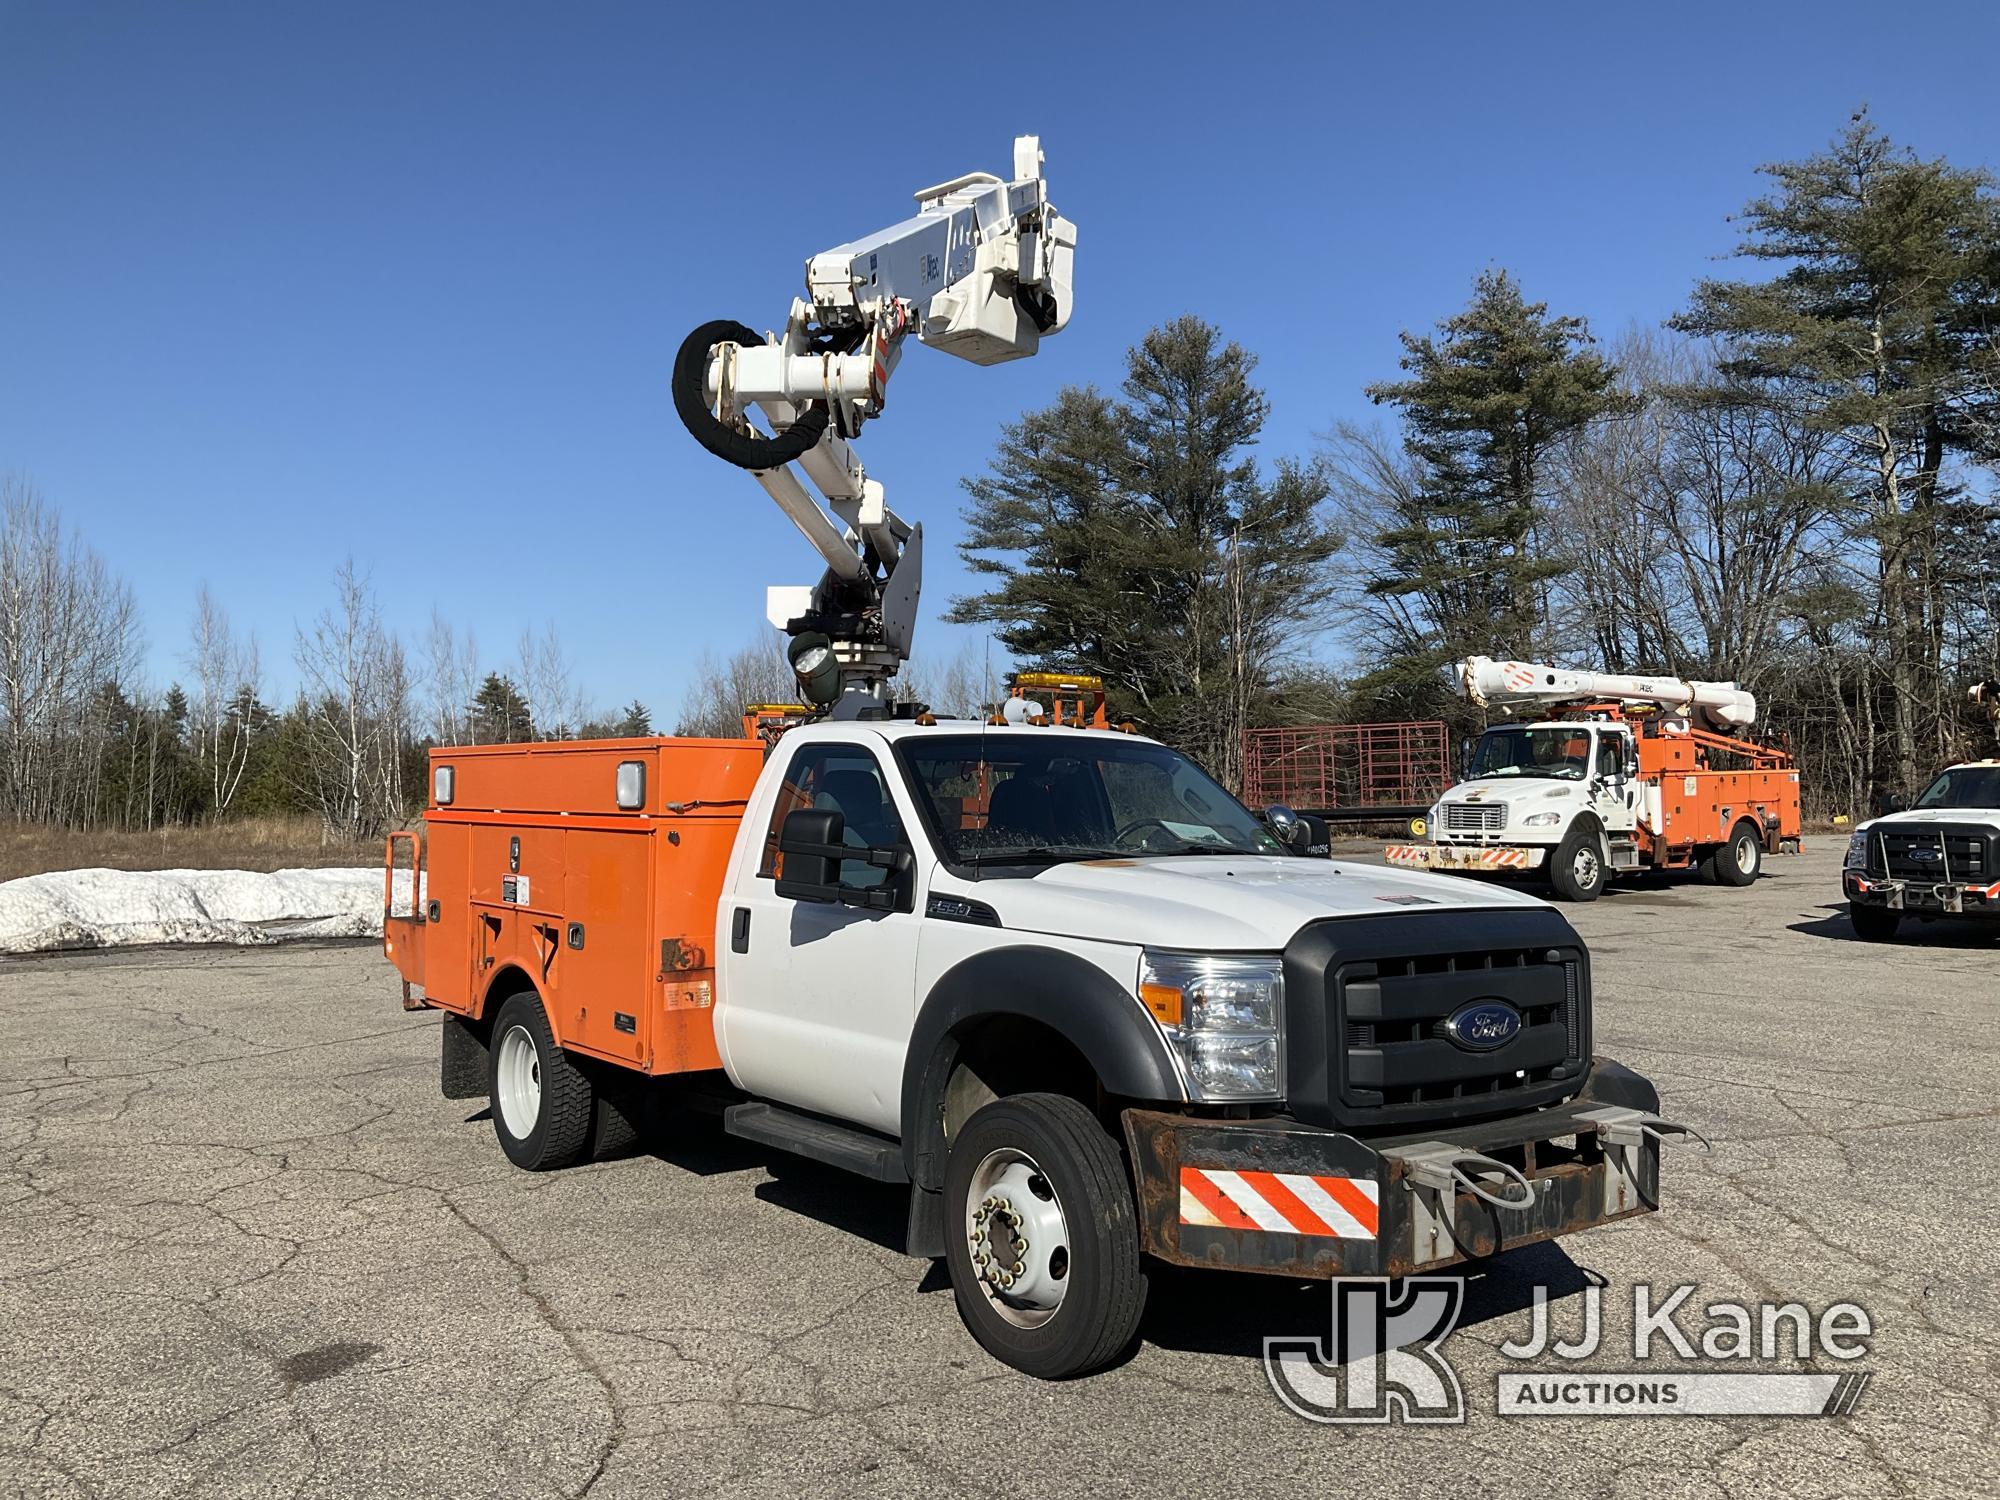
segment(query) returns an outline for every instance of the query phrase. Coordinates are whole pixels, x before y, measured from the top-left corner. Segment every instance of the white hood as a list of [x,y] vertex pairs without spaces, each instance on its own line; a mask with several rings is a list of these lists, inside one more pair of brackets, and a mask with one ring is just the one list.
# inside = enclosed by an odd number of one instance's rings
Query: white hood
[[1868,833],[1887,828],[1918,827],[1939,824],[1968,825],[2000,831],[2000,808],[1939,807],[1923,809],[1912,809],[1881,816],[1859,825],[1856,832]]
[[995,909],[1006,929],[1193,950],[1277,951],[1305,924],[1323,918],[1404,911],[1533,907],[1545,904],[1513,890],[1461,878],[1293,856],[1208,856],[1060,863],[1029,879],[993,878],[961,887]]
[[1505,804],[1512,808],[1521,807],[1526,811],[1538,810],[1529,804],[1544,804],[1553,807],[1568,801],[1587,799],[1587,786],[1583,781],[1534,776],[1522,777],[1495,777],[1460,783],[1443,794],[1439,805],[1475,804]]

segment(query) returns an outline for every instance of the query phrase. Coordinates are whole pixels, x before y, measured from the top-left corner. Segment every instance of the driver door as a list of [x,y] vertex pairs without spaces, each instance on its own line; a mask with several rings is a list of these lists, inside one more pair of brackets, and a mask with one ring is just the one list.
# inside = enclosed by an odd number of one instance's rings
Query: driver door
[[716,1010],[717,1041],[732,1079],[750,1093],[898,1135],[903,1064],[914,1015],[916,950],[928,861],[916,859],[902,875],[858,862],[843,862],[839,881],[858,890],[900,881],[896,909],[884,911],[777,896],[779,830],[787,813],[804,808],[840,811],[851,847],[912,848],[907,830],[917,825],[900,799],[898,780],[871,747],[863,743],[815,742],[798,745],[781,781],[757,810],[763,850],[753,873],[740,873],[723,909],[722,999]]
[[1609,833],[1629,832],[1637,828],[1638,782],[1627,774],[1632,751],[1629,735],[1610,731],[1598,731],[1596,741],[1590,793],[1591,807]]

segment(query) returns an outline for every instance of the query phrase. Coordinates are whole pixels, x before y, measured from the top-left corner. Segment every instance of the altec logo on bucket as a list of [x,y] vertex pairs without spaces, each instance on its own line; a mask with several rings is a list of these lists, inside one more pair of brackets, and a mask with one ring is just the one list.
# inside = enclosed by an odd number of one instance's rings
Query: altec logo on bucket
[[[1573,1342],[1554,1335],[1546,1287],[1536,1286],[1529,1334],[1498,1346],[1507,1360],[1558,1362],[1501,1371],[1496,1380],[1496,1412],[1502,1416],[1844,1416],[1854,1411],[1871,1377],[1867,1371],[1746,1370],[1747,1361],[1849,1362],[1866,1357],[1873,1324],[1866,1310],[1850,1302],[1832,1304],[1816,1315],[1801,1303],[1709,1303],[1699,1309],[1706,1323],[1689,1324],[1694,1285],[1681,1285],[1661,1297],[1643,1282],[1633,1287],[1632,1359],[1700,1362],[1706,1367],[1690,1371],[1661,1364],[1610,1372],[1576,1366],[1602,1348],[1602,1286],[1590,1285],[1581,1292],[1581,1320]],[[1440,1349],[1457,1324],[1464,1283],[1448,1277],[1411,1277],[1395,1285],[1376,1279],[1339,1279],[1333,1282],[1333,1325],[1329,1339],[1265,1339],[1265,1363],[1274,1391],[1291,1410],[1310,1420],[1329,1423],[1463,1423],[1466,1409],[1458,1375]]]

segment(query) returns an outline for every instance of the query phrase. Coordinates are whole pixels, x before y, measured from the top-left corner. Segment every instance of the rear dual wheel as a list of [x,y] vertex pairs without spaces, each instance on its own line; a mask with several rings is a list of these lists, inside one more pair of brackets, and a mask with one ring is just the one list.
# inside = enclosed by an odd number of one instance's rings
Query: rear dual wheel
[[583,1156],[591,1141],[594,1092],[590,1081],[555,1041],[540,1000],[531,990],[508,997],[495,1017],[489,1049],[489,1099],[494,1131],[505,1154],[518,1166],[533,1172],[571,1166]]
[[1696,866],[1700,877],[1712,883],[1730,887],[1744,887],[1753,884],[1760,875],[1763,852],[1761,838],[1755,826],[1747,821],[1736,826],[1727,842],[1715,848]]

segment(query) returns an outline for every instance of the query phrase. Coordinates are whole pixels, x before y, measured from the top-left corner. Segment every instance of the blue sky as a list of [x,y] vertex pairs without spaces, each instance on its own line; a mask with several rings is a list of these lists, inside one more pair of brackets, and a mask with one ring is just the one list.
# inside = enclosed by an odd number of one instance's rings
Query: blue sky
[[[986,370],[913,346],[859,451],[897,509],[928,526],[927,614],[963,590],[959,477],[983,467],[1000,425],[1073,383],[1116,384],[1124,349],[1154,322],[1192,310],[1255,350],[1274,405],[1265,454],[1303,451],[1338,418],[1373,419],[1360,387],[1395,371],[1398,332],[1452,313],[1488,264],[1608,336],[1665,318],[1733,240],[1726,218],[1755,189],[1754,164],[1813,151],[1864,101],[1892,137],[1964,164],[2000,165],[1991,71],[2000,13],[1986,6],[1880,6],[1105,6],[1001,7],[189,3],[151,6],[0,0],[0,470],[24,473],[138,590],[160,681],[179,673],[194,590],[205,579],[287,686],[292,629],[330,596],[332,566],[349,551],[372,577],[390,623],[415,638],[434,605],[503,661],[523,626],[554,620],[597,703],[642,698],[670,721],[695,654],[752,639],[767,582],[811,582],[815,559],[752,482],[699,450],[673,419],[665,377],[682,334],[709,317],[781,324],[807,255],[903,217],[912,188],[971,169],[1006,172],[1015,133],[1042,134],[1054,202],[1080,226],[1075,321],[1035,359]],[[977,634],[929,622],[919,654],[946,657]]]

